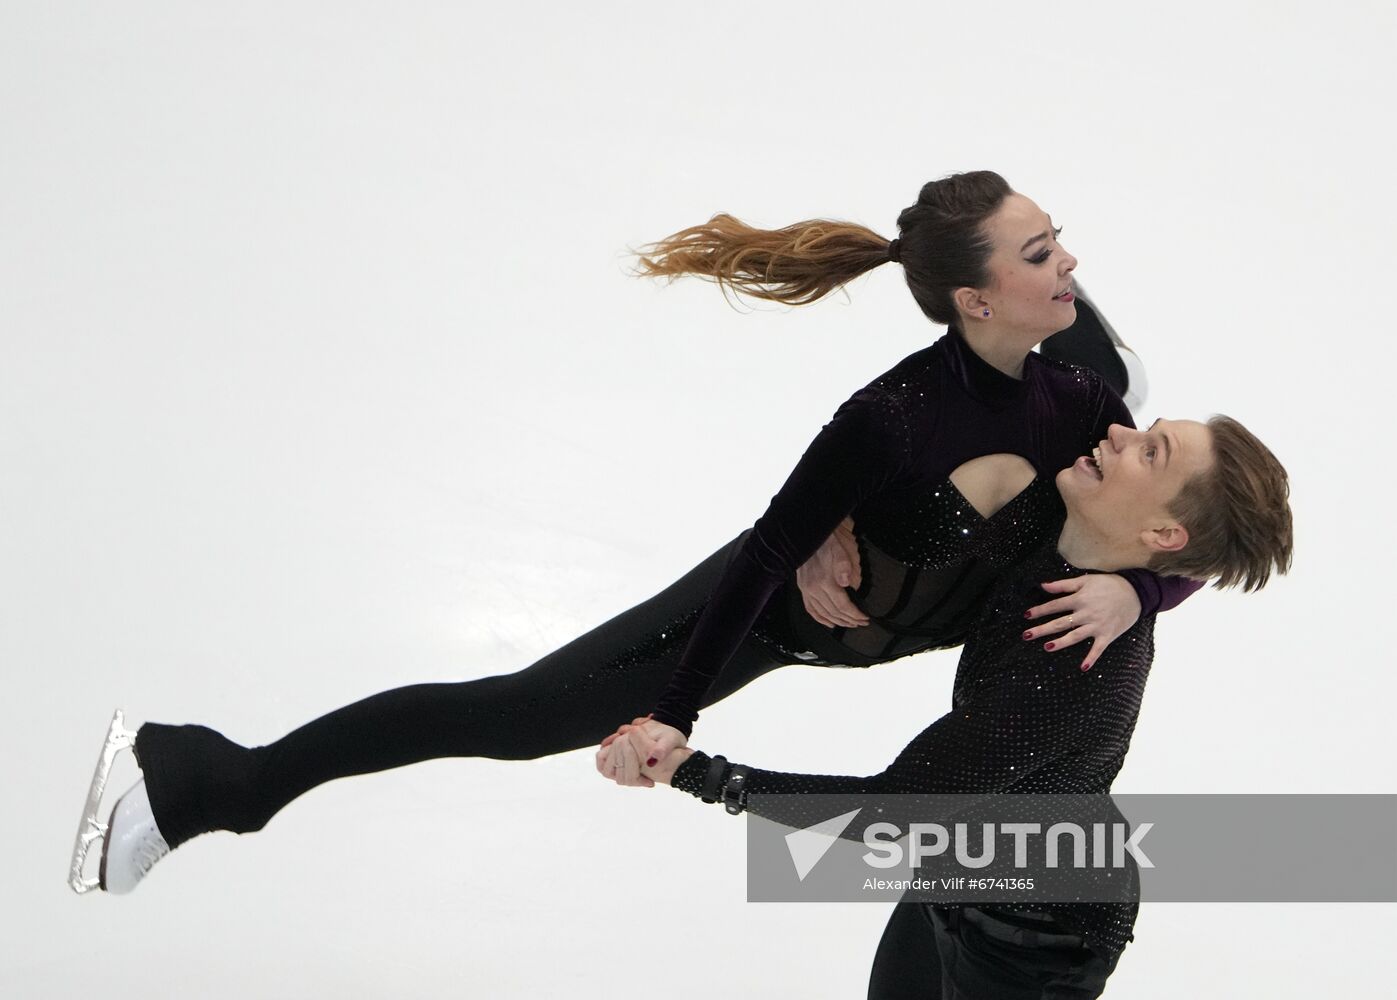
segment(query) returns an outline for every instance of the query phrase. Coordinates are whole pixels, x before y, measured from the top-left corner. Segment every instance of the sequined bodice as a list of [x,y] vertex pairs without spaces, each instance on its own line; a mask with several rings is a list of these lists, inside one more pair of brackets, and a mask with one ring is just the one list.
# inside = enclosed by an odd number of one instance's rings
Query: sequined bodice
[[754,630],[758,637],[787,651],[814,653],[804,658],[836,664],[866,665],[929,649],[960,645],[980,608],[986,593],[1005,569],[1020,561],[1062,523],[1063,506],[1052,481],[1039,476],[990,517],[982,516],[948,478],[917,495],[904,498],[901,517],[855,520],[862,578],[859,587],[848,591],[853,602],[871,618],[869,626],[829,629],[816,623],[806,613],[793,582],[789,582]]
[[1037,475],[1031,482],[996,512],[985,518],[948,478],[928,489],[912,493],[903,500],[900,516],[871,515],[855,523],[858,536],[871,553],[879,552],[905,566],[936,570],[957,566],[969,559],[985,560],[1002,567],[1017,561],[1035,548],[1049,526],[1062,523],[1062,503],[1051,480]]

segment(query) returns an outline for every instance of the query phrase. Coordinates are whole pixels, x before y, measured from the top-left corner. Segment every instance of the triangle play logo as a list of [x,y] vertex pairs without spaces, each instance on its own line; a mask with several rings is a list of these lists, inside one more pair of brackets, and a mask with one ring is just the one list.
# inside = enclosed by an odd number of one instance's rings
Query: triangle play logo
[[800,881],[804,880],[861,810],[860,808],[786,835],[786,844]]

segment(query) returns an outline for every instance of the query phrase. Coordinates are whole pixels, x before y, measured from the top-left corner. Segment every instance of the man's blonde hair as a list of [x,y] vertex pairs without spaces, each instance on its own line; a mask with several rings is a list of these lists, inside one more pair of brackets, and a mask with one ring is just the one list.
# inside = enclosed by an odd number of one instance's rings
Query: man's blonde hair
[[1207,421],[1212,437],[1213,464],[1208,471],[1191,477],[1167,507],[1188,532],[1188,543],[1178,551],[1155,554],[1148,567],[1162,574],[1214,581],[1218,589],[1241,585],[1244,591],[1258,590],[1267,583],[1273,570],[1284,575],[1292,562],[1292,523],[1287,472],[1271,451],[1239,422],[1222,414]]

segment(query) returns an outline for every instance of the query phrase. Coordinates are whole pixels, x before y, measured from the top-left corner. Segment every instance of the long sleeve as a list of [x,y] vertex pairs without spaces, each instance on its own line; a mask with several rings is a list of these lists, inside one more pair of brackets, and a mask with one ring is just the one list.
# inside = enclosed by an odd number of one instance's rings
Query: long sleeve
[[909,431],[896,399],[871,387],[861,391],[842,404],[808,448],[760,518],[709,599],[670,682],[654,707],[654,719],[690,734],[701,699],[752,626],[775,589],[817,550],[835,527],[867,497],[889,485],[906,464],[909,450]]
[[[1077,670],[1073,685],[1052,685],[1060,691],[1049,714],[1033,712],[1033,699],[1041,694],[1037,679],[1021,666],[1000,675],[990,689],[978,692],[972,705],[962,706],[941,718],[911,742],[884,772],[868,777],[797,774],[752,769],[746,777],[747,810],[794,829],[804,829],[831,818],[832,807],[820,794],[907,792],[958,797],[945,803],[949,818],[970,807],[975,796],[1007,791],[1106,793],[1125,753],[1148,666],[1125,663],[1111,665],[1131,678],[1094,685]],[[1082,933],[1090,946],[1108,955],[1118,953],[1130,939],[1138,904],[1138,875],[1123,881],[1099,884],[1098,889],[1112,891],[1094,901],[1067,903],[1008,900],[994,903],[998,909],[1046,909],[1067,929]],[[890,821],[902,829],[907,818],[886,801],[862,809],[841,828],[840,838],[862,842],[870,825]],[[699,797],[712,758],[697,750],[674,772],[672,786]],[[1124,732],[1114,731],[1122,715],[1131,719]],[[733,765],[725,765],[724,782]]]
[[[866,777],[793,773],[752,769],[746,779],[747,795],[875,794],[898,793],[948,794],[1003,791],[1076,751],[1091,726],[1083,705],[1077,703],[1088,691],[1090,674],[1075,678],[1077,691],[1064,690],[1067,701],[1048,713],[1024,712],[1025,702],[1036,696],[1037,679],[1022,670],[1016,675],[1006,671],[972,703],[947,713],[913,739],[884,771]],[[711,757],[697,750],[675,771],[671,783],[676,788],[699,796]],[[785,798],[771,802],[752,801],[748,810],[792,826],[823,817],[801,817],[799,800]],[[859,829],[846,832],[846,836],[861,836]]]
[[1133,586],[1141,603],[1142,615],[1171,610],[1204,586],[1204,582],[1180,576],[1162,576],[1146,569],[1128,569],[1120,571],[1120,575]]

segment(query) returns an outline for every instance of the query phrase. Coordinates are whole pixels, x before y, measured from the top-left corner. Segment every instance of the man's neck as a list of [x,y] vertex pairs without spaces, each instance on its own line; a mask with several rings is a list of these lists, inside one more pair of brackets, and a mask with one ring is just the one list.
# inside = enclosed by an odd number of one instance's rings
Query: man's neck
[[1143,567],[1147,556],[1138,545],[1124,544],[1092,531],[1089,526],[1069,512],[1057,542],[1057,552],[1072,566],[1106,572],[1116,572],[1123,569]]

